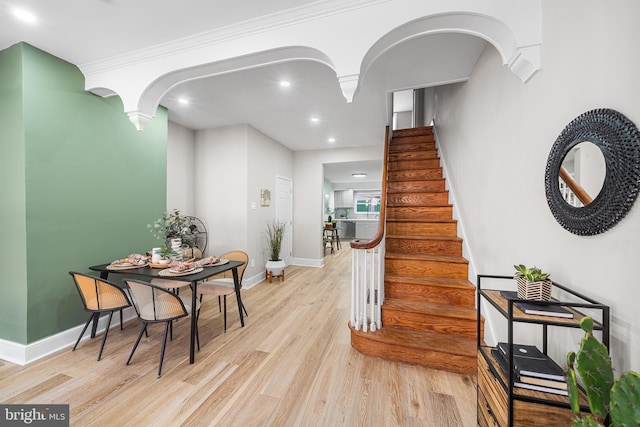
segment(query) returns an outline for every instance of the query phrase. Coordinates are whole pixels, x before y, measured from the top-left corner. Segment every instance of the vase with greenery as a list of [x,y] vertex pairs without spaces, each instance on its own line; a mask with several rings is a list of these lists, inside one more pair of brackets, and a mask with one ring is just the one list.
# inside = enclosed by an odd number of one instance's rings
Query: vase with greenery
[[165,245],[160,245],[159,250],[155,251],[160,257],[160,264],[164,264],[169,262],[171,257],[173,256],[177,256],[178,255],[172,248]]
[[274,221],[273,223],[267,224],[267,228],[265,233],[268,255],[268,259],[265,266],[267,273],[270,278],[274,276],[280,276],[286,265],[280,257],[284,236],[286,228],[286,224],[283,222]]
[[191,222],[191,217],[181,214],[179,210],[174,210],[164,212],[161,217],[157,219],[152,223],[147,225],[147,227],[152,234],[159,240],[163,241],[166,243],[173,239],[181,239],[182,244],[185,244],[192,247],[194,242],[190,241],[191,237],[195,234],[193,228],[196,226]]

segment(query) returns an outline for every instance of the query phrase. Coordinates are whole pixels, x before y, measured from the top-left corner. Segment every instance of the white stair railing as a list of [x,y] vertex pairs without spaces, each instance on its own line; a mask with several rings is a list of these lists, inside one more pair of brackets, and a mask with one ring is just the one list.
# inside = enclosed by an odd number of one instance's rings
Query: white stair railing
[[352,249],[352,282],[350,323],[353,328],[365,332],[373,332],[382,328],[381,313],[381,308],[384,298],[384,238],[378,245],[369,249]]

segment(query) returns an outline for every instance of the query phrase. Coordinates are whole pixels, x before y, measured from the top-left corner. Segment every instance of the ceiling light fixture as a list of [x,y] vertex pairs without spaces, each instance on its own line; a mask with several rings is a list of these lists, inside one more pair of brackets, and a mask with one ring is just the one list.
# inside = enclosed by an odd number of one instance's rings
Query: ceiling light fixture
[[23,9],[15,8],[12,12],[14,16],[23,21],[32,24],[36,24],[37,20],[36,16],[32,13],[28,11]]
[[317,117],[311,117],[311,119],[310,119],[312,123],[317,123],[321,120]]
[[181,104],[185,105],[189,104],[189,100],[185,98],[180,98],[179,97],[178,102]]
[[327,141],[330,143],[335,143],[336,139],[332,137],[329,137]]
[[290,85],[291,85],[289,81],[282,80],[284,81],[280,81],[280,86],[283,87],[290,87]]
[[359,173],[352,173],[352,177],[357,178],[363,178],[367,176],[367,174],[362,172],[357,172]]

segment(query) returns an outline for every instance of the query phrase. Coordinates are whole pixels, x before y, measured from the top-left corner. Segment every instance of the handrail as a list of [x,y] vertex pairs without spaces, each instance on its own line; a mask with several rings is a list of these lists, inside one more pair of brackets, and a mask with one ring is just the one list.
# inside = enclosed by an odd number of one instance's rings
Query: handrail
[[371,249],[379,245],[384,236],[385,228],[386,209],[387,189],[387,172],[388,166],[387,166],[390,143],[390,130],[389,126],[386,126],[385,133],[385,140],[384,155],[382,176],[381,199],[381,204],[377,234],[370,240],[363,240],[357,239],[350,242],[351,249]]
[[576,196],[581,203],[585,206],[591,203],[593,199],[590,196],[573,178],[566,169],[561,165],[559,173],[560,177],[567,185]]

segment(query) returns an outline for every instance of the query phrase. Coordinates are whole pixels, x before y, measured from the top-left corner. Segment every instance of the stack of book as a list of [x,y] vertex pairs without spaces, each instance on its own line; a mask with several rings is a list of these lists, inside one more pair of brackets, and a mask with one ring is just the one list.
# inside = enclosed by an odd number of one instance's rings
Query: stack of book
[[[513,344],[514,354],[513,358],[514,380],[514,386],[527,389],[563,395],[567,395],[567,385],[564,370],[551,359],[551,358],[540,351],[536,346]],[[500,342],[497,347],[491,350],[494,357],[502,370],[506,375],[508,371],[507,367],[508,363],[508,343]]]
[[574,318],[573,313],[561,306],[557,305],[549,305],[530,303],[525,300],[520,300],[517,295],[517,292],[511,291],[500,291],[501,295],[505,298],[511,300],[518,300],[513,304],[526,314],[566,318]]

